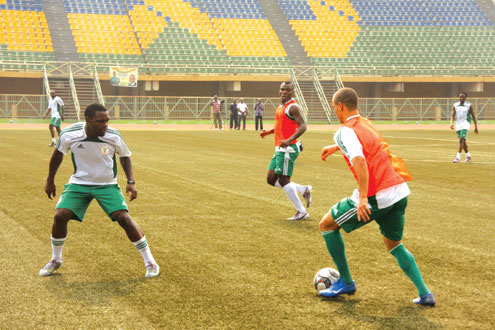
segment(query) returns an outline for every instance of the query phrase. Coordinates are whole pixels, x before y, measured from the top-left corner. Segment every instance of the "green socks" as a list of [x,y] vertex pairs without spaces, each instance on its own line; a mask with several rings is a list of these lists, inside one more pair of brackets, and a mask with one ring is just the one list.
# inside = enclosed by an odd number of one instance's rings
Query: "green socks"
[[419,269],[415,261],[414,257],[401,243],[390,251],[390,252],[396,259],[400,267],[411,280],[417,288],[420,298],[424,296],[430,292],[426,286],[424,282]]
[[338,269],[340,276],[344,282],[344,283],[349,284],[353,282],[348,265],[345,253],[345,246],[344,241],[341,234],[339,230],[335,231],[328,231],[322,232],[323,239],[324,239],[329,253]]

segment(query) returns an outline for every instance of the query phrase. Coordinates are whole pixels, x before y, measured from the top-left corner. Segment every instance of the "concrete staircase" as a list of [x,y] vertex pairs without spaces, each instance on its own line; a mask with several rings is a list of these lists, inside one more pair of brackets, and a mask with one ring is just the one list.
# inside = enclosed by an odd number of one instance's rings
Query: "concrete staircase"
[[495,24],[495,1],[491,0],[474,0],[492,22]]
[[49,29],[50,31],[56,60],[59,62],[78,62],[80,61],[73,35],[70,28],[64,6],[64,0],[41,0]]
[[279,5],[277,0],[258,0],[263,10],[284,48],[292,65],[297,66],[299,65],[308,66],[312,65],[305,51],[291,27],[285,15]]
[[52,77],[48,79],[49,81],[51,91],[55,91],[56,95],[60,97],[64,103],[65,112],[64,114],[66,119],[70,119],[72,120],[77,119],[77,117],[72,96],[69,82],[69,78],[59,77]]
[[86,107],[90,104],[95,103],[99,103],[97,93],[95,88],[93,79],[86,79],[82,78],[74,77],[74,81],[76,89],[77,96],[79,101],[81,112],[81,118],[84,117],[83,114]]
[[308,116],[307,120],[310,122],[327,122],[327,118],[324,111],[323,107],[319,98],[313,82],[312,80],[299,80],[298,78],[298,82],[305,101],[308,108]]

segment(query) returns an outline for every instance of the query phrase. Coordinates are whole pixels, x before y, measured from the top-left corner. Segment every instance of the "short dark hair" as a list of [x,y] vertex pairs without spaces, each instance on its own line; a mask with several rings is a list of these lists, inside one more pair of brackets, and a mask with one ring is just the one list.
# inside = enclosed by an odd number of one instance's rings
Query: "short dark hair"
[[358,102],[358,97],[357,93],[354,89],[350,88],[343,88],[339,90],[334,94],[334,101],[335,103],[339,103],[339,102],[345,105],[348,109],[352,110],[357,108]]
[[84,113],[85,117],[90,118],[90,119],[94,117],[96,111],[107,111],[107,110],[103,105],[95,103],[94,103],[87,106]]
[[291,85],[292,87],[292,91],[294,88],[294,84],[290,81],[285,81],[281,84],[284,85],[284,84],[287,85]]
[[459,94],[464,94],[467,99],[468,94],[466,92],[462,92]]

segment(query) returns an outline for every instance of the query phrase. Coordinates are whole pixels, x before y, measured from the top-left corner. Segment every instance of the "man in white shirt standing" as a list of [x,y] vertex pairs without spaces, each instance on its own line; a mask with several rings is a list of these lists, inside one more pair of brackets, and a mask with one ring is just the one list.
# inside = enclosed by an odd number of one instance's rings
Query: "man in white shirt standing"
[[49,101],[48,108],[46,112],[42,117],[43,121],[50,112],[51,114],[51,120],[49,124],[49,128],[51,135],[51,142],[50,147],[54,146],[56,142],[54,128],[55,127],[59,137],[61,131],[60,127],[61,123],[64,119],[64,104],[61,98],[56,95],[55,90],[50,93],[51,98]]
[[159,275],[159,267],[152,255],[145,236],[139,225],[130,217],[125,199],[117,183],[117,167],[115,153],[119,156],[121,165],[127,177],[126,194],[130,195],[131,201],[137,198],[137,194],[130,157],[131,153],[124,142],[119,132],[108,126],[109,116],[105,107],[99,104],[91,104],[85,110],[86,123],[81,122],[70,126],[62,131],[50,161],[48,177],[44,189],[50,199],[56,196],[55,175],[64,157],[70,150],[75,171],[65,188],[57,203],[55,212],[51,238],[52,246],[52,257],[49,261],[39,272],[39,276],[48,276],[61,267],[62,263],[62,251],[67,235],[67,222],[72,219],[82,222],[90,202],[95,199],[112,221],[116,221],[126,232],[129,239],[142,255],[146,270],[146,277],[155,277]]
[[243,130],[247,129],[246,128],[246,119],[248,111],[248,108],[242,97],[237,104],[238,114],[238,122],[237,129],[240,130],[241,122],[242,120],[243,126]]
[[459,163],[460,161],[462,150],[464,150],[466,154],[466,158],[465,162],[469,162],[472,158],[468,150],[468,147],[466,142],[467,134],[470,128],[471,118],[472,118],[474,122],[475,128],[474,132],[478,134],[477,122],[475,116],[472,105],[466,101],[467,93],[461,92],[459,95],[459,102],[455,103],[453,107],[450,123],[450,128],[454,129],[453,121],[456,120],[455,125],[455,129],[459,139],[459,147],[458,152],[455,159],[454,159],[453,163]]

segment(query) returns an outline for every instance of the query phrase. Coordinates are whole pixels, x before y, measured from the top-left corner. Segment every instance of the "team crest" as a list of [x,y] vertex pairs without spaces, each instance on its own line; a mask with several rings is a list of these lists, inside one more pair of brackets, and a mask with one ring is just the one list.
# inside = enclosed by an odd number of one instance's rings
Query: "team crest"
[[102,146],[101,148],[101,152],[103,155],[107,155],[109,153],[110,149],[106,146]]

